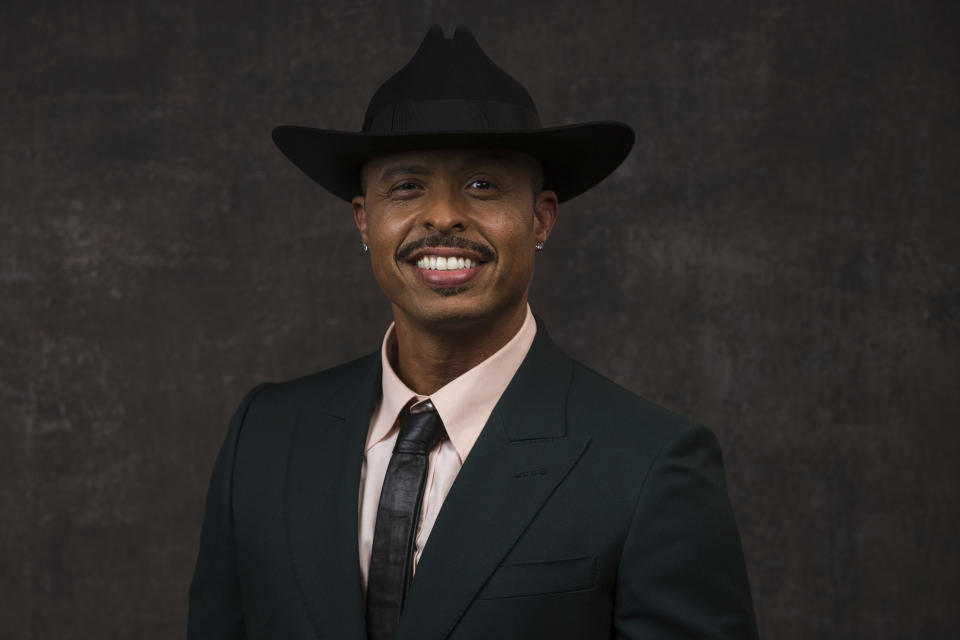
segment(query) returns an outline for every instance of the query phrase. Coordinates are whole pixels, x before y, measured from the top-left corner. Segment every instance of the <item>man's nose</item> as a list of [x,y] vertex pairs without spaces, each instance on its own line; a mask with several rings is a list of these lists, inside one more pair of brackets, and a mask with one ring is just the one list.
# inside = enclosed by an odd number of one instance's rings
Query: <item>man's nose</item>
[[423,225],[430,230],[445,233],[462,231],[466,228],[467,220],[454,198],[449,196],[433,198],[423,215]]

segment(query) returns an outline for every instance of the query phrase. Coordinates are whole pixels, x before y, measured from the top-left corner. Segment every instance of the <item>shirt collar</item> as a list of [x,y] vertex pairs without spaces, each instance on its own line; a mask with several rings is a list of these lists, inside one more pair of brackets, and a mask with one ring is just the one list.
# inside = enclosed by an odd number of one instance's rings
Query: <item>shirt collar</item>
[[528,304],[525,319],[519,331],[500,349],[485,360],[445,385],[430,396],[418,395],[399,378],[390,363],[389,353],[394,347],[394,323],[390,325],[385,334],[381,349],[382,377],[382,397],[378,413],[388,419],[377,421],[372,427],[367,442],[367,448],[389,436],[399,413],[412,398],[423,400],[429,397],[438,411],[451,441],[462,463],[478,437],[491,413],[528,352],[536,333],[536,323]]

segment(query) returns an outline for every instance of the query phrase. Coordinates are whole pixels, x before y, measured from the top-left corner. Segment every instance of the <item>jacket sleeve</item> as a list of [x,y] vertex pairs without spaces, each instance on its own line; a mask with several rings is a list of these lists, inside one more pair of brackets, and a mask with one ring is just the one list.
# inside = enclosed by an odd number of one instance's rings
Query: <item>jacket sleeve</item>
[[622,639],[640,638],[662,640],[683,638],[744,640],[757,638],[756,624],[739,535],[726,491],[720,447],[714,435],[704,427],[693,426],[681,430],[665,444],[651,468],[640,494],[627,536],[618,571],[615,607],[616,637]]
[[245,417],[255,396],[266,384],[260,384],[246,394],[230,422],[225,440],[216,459],[208,490],[197,561],[189,592],[188,640],[239,640],[245,637],[243,613],[233,529],[232,486],[234,463],[239,439]]

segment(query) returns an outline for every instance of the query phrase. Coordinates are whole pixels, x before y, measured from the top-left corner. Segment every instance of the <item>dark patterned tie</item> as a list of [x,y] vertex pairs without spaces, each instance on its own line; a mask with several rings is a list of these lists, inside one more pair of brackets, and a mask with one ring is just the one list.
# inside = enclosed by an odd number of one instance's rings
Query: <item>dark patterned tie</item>
[[393,640],[406,594],[411,583],[417,531],[428,465],[429,452],[437,445],[445,433],[443,424],[432,403],[425,401],[413,407],[408,406],[401,412],[399,432],[382,487],[374,533],[367,589],[367,628],[369,640]]

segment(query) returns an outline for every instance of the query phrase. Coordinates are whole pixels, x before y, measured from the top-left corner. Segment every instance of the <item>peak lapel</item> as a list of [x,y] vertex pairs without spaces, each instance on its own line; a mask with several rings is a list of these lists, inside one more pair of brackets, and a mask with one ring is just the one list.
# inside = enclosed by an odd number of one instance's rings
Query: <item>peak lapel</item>
[[565,431],[565,400],[572,373],[572,362],[551,343],[539,318],[537,336],[526,358],[495,409],[458,475],[444,503],[421,558],[401,619],[397,635],[398,640],[447,637],[476,595],[531,522],[543,504],[579,459],[588,444],[588,439],[567,437]]
[[373,406],[380,389],[379,353],[367,370],[344,384],[343,389],[326,404],[317,399],[300,412],[292,445],[288,470],[285,508],[288,539],[301,592],[319,637],[365,637],[361,581],[358,556],[358,507],[360,475],[366,437]]

